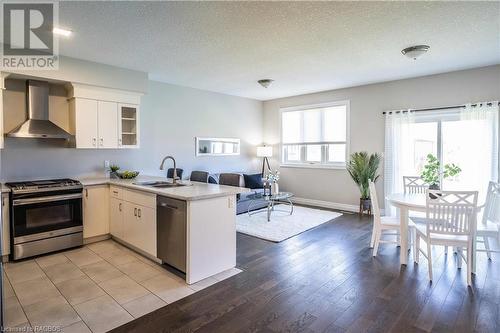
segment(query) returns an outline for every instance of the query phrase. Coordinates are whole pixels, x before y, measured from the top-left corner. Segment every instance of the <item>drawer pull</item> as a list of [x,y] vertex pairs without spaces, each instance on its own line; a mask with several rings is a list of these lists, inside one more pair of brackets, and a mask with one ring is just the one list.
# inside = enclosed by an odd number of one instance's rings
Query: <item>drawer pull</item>
[[137,208],[134,208],[134,216],[138,217],[137,216]]
[[141,209],[138,209],[138,217],[141,218]]

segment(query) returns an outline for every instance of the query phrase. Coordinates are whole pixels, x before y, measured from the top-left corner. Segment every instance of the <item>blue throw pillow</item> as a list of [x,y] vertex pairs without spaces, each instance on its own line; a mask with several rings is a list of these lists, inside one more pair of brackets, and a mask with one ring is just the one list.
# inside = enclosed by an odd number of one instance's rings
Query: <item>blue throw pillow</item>
[[262,175],[261,173],[257,174],[249,174],[251,175],[244,174],[245,187],[247,188],[254,189],[259,189],[263,188],[263,184]]

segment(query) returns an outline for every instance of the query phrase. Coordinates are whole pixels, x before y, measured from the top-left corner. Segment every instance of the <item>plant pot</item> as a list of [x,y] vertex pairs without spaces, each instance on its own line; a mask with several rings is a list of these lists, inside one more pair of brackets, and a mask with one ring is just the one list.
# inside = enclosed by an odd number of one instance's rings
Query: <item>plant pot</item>
[[[433,184],[429,186],[429,189],[432,190],[440,190],[440,186],[437,184]],[[431,193],[429,193],[429,197],[432,199],[437,199],[438,196],[435,195]]]
[[110,178],[113,179],[118,179],[120,178],[117,173],[116,171],[114,172],[110,172]]
[[364,215],[363,214],[366,210],[368,213],[368,215],[371,215],[371,207],[372,207],[370,198],[366,199],[360,198],[360,202],[359,211],[360,215]]

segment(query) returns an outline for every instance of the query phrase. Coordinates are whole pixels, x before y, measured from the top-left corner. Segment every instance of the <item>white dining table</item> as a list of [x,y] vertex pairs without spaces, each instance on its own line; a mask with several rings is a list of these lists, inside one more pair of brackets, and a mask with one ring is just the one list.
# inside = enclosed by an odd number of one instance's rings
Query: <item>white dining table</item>
[[408,231],[409,211],[426,212],[426,199],[425,194],[394,193],[386,196],[386,198],[390,203],[392,205],[399,209],[401,233],[400,238],[400,261],[401,265],[407,265],[408,259],[409,242],[408,241]]

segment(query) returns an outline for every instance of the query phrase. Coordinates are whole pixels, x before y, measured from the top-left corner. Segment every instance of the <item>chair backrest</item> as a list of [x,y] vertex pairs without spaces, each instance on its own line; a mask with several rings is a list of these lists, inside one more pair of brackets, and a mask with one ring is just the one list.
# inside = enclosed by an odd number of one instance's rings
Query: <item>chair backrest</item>
[[429,186],[421,177],[415,176],[403,176],[404,192],[406,194],[412,194],[425,193]]
[[374,223],[379,224],[380,224],[380,217],[381,217],[379,204],[378,203],[378,199],[376,191],[375,183],[371,181],[369,182],[370,200],[371,198],[372,211],[374,218]]
[[489,184],[486,199],[485,205],[482,218],[482,223],[485,224],[489,221],[500,225],[500,183],[496,183],[490,180]]
[[[174,169],[173,168],[169,168],[167,171],[167,178],[173,178],[173,173]],[[182,178],[183,169],[180,168],[176,168],[177,178],[178,176],[181,180]]]
[[192,171],[190,176],[190,180],[193,181],[201,182],[206,183],[208,182],[208,179],[209,173],[204,171]]
[[471,235],[475,234],[476,228],[477,205],[478,195],[478,191],[450,191],[428,190],[426,203],[427,207],[426,213],[427,219],[427,233],[435,233],[457,235]]
[[230,173],[221,173],[219,176],[219,184],[222,185],[236,186],[239,187],[240,185],[240,179],[241,175],[240,174]]

